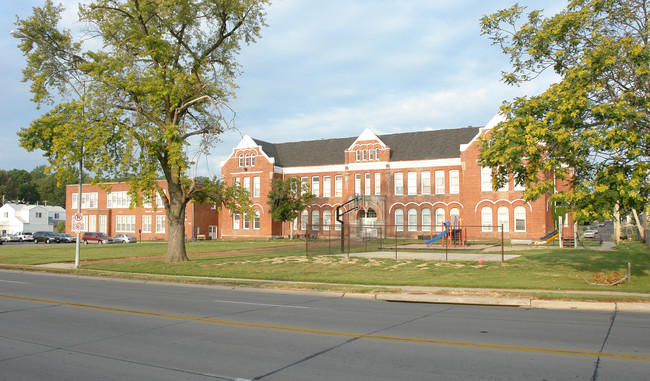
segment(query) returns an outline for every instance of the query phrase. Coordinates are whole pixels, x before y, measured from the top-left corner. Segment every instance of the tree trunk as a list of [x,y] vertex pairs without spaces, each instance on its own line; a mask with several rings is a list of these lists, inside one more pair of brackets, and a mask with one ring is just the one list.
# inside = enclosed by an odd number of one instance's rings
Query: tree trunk
[[620,245],[620,215],[619,206],[618,202],[615,206],[614,213],[614,221],[615,227],[614,231],[615,237],[614,236],[616,245]]
[[185,245],[185,212],[187,203],[184,192],[180,183],[173,180],[168,182],[168,194],[169,206],[166,210],[168,225],[168,249],[166,258],[166,262],[181,262],[188,261]]
[[646,228],[647,222],[645,220],[643,224],[640,221],[637,210],[636,209],[632,209],[633,213],[639,232],[640,240],[645,243],[645,232]]

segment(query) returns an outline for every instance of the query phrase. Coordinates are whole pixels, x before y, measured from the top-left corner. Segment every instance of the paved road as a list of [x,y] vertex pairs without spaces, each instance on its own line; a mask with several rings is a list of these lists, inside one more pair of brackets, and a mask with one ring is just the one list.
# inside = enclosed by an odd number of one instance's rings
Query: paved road
[[650,314],[542,310],[399,303],[335,297],[323,294],[234,291],[226,288],[187,286],[0,271],[0,379],[5,380],[254,380],[484,380],[488,379],[521,380],[611,379],[646,380],[650,368]]

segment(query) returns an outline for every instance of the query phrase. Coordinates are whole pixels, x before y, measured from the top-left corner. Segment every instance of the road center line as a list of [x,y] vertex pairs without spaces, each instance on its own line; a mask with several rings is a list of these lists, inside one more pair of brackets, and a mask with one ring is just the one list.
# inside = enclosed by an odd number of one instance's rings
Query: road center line
[[509,345],[460,341],[405,337],[370,334],[305,328],[258,323],[245,322],[190,316],[119,308],[70,302],[16,296],[14,295],[0,294],[0,297],[12,299],[99,310],[125,313],[190,321],[232,326],[282,331],[286,332],[303,333],[364,339],[434,345],[475,348],[480,349],[494,349],[510,351],[542,353],[569,356],[581,356],[607,358],[650,362],[650,355],[574,350],[570,349]]

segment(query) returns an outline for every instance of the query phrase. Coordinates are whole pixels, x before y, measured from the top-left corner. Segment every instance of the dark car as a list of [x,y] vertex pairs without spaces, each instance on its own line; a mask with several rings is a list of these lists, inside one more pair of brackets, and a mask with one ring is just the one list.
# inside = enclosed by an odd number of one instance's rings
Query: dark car
[[109,236],[104,233],[96,232],[88,232],[84,233],[81,239],[84,244],[92,243],[105,244],[111,244],[113,243],[113,239]]
[[60,239],[58,235],[56,234],[57,233],[40,231],[41,232],[36,232],[33,234],[34,240],[35,243],[44,242],[48,244],[52,242],[60,243]]
[[59,233],[58,235],[60,239],[60,242],[67,243],[72,243],[76,242],[76,237],[73,236],[73,235],[65,233]]
[[115,243],[136,243],[138,239],[134,236],[130,234],[119,234],[115,236],[114,235],[113,239]]

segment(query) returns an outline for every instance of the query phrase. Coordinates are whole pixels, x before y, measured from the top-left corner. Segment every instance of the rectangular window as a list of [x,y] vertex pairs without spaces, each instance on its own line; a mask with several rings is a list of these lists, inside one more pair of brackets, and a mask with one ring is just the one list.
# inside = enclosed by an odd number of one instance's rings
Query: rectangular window
[[521,183],[520,183],[515,180],[514,185],[513,191],[525,191],[525,185]]
[[[162,197],[159,193],[160,192],[156,192],[155,197],[156,195],[156,204],[157,208],[164,208],[163,198]],[[164,193],[166,198],[166,192],[167,191],[163,190],[163,195]]]
[[435,193],[438,194],[445,194],[445,171],[443,170],[439,170],[434,172],[435,180]]
[[379,173],[375,173],[374,186],[375,195],[380,195],[381,193],[381,174]]
[[42,213],[40,212],[36,212],[35,214],[35,218],[42,218]]
[[164,215],[156,215],[156,232],[159,233],[165,233],[166,227],[166,216]]
[[403,174],[401,173],[395,173],[394,176],[394,194],[397,195],[402,195],[404,194],[403,181]]
[[99,215],[99,224],[98,231],[104,233],[108,233],[107,224],[107,215]]
[[355,174],[355,194],[361,194],[361,174]]
[[421,193],[424,194],[431,194],[431,185],[430,172],[428,171],[425,171],[421,172]]
[[408,172],[407,177],[408,195],[413,195],[417,194],[417,173],[415,172]]
[[450,194],[459,194],[459,170],[450,170],[449,173],[449,183],[450,191],[449,189]]
[[323,197],[331,197],[331,177],[329,176],[324,176],[323,179]]
[[253,227],[254,230],[259,230],[260,228],[260,215],[259,210],[255,210],[254,212]]
[[302,194],[303,190],[304,190],[309,188],[308,177],[301,177],[301,182],[300,191]]
[[115,192],[107,193],[107,208],[129,208],[131,202],[131,198],[127,191],[122,191],[120,192]]
[[116,215],[116,232],[135,232],[135,215]]
[[152,222],[151,215],[143,215],[142,218],[142,229],[141,229],[143,233],[151,233]]
[[481,170],[481,191],[484,192],[491,192],[492,190],[492,172],[491,168],[486,167],[482,167]]
[[250,177],[244,177],[243,180],[243,188],[249,192],[249,195],[251,191],[250,184]]
[[256,198],[260,197],[260,177],[254,177],[253,180],[253,197],[257,197]]
[[315,196],[315,197],[319,197],[320,195],[320,178],[317,176],[313,176],[312,179],[312,194],[316,195]]
[[342,176],[338,175],[335,178],[335,197],[342,197],[343,195],[343,180]]
[[233,216],[233,229],[236,230],[240,229],[240,214],[238,213],[234,213]]
[[247,213],[243,213],[242,215],[243,225],[243,229],[250,229],[250,223],[251,221]]
[[88,221],[86,225],[88,227],[88,231],[92,232],[96,232],[97,230],[96,215],[92,215],[88,216]]
[[364,188],[364,194],[366,195],[370,195],[371,193],[371,177],[370,173],[366,173],[365,175]]
[[[82,193],[81,202],[81,207],[85,209],[94,209],[98,208],[98,193]],[[78,205],[78,193],[72,193],[72,205],[75,209]]]

